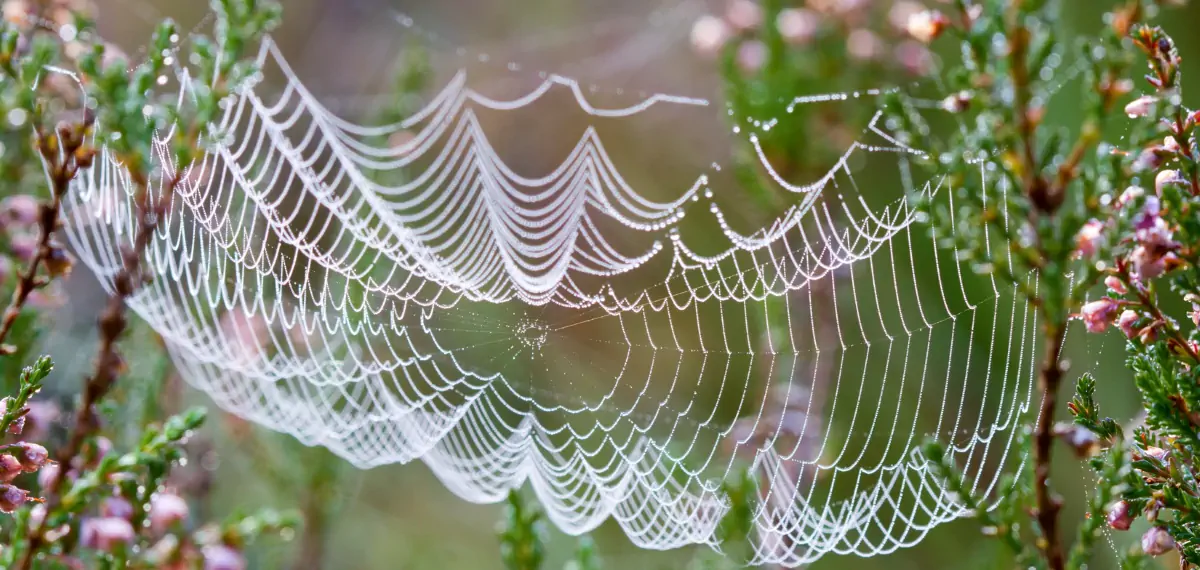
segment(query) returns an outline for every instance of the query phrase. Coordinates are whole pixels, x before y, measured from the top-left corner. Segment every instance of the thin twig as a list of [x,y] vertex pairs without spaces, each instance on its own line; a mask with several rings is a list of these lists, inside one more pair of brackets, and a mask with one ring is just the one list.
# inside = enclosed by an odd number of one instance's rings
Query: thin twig
[[1047,323],[1044,344],[1044,358],[1039,380],[1042,391],[1042,400],[1034,440],[1034,462],[1036,518],[1042,533],[1042,540],[1039,545],[1051,570],[1063,570],[1065,562],[1064,553],[1058,529],[1058,515],[1062,505],[1061,499],[1054,494],[1049,485],[1057,398],[1064,371],[1060,361],[1065,332],[1065,328],[1058,323]]
[[[123,266],[113,280],[114,290],[98,320],[100,342],[93,372],[84,383],[82,401],[79,405],[67,444],[58,451],[57,460],[63,467],[48,483],[44,493],[48,502],[47,513],[52,512],[61,499],[60,490],[66,474],[76,456],[82,451],[84,443],[93,435],[98,426],[94,413],[94,407],[111,389],[120,373],[124,370],[124,362],[117,350],[117,343],[129,324],[125,314],[128,298],[137,290],[137,286],[142,280],[142,261],[144,253],[157,229],[171,195],[181,180],[177,175],[163,185],[163,196],[151,203],[147,185],[141,182],[135,200],[139,221],[133,244],[122,252]],[[16,566],[17,570],[27,570],[32,567],[33,560],[44,541],[44,525],[39,523],[31,526],[21,560]]]

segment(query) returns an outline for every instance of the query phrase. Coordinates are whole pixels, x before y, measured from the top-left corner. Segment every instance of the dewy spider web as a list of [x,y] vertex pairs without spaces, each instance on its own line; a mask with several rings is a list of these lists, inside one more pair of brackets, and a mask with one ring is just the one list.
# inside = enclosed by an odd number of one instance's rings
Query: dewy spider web
[[[596,121],[633,117],[662,105],[701,106],[707,101],[658,94],[624,108],[594,105],[574,81],[553,75],[522,97],[499,99],[473,91],[459,74],[426,107],[396,125],[364,126],[341,119],[320,106],[267,40],[260,62],[287,77],[281,92],[252,87],[235,97],[217,129],[227,136],[195,165],[175,165],[161,159],[151,196],[183,167],[168,216],[146,255],[157,276],[131,299],[130,306],[162,335],[183,377],[234,413],[329,449],[361,467],[421,460],[455,493],[470,501],[493,502],[528,481],[560,529],[586,533],[611,516],[639,546],[662,549],[715,541],[715,528],[729,506],[718,484],[748,462],[760,483],[754,563],[804,564],[830,552],[874,555],[915,543],[933,526],[964,513],[914,448],[926,433],[953,442],[952,455],[984,496],[997,492],[1000,471],[1023,460],[1013,449],[1016,428],[1031,399],[1036,325],[1024,299],[992,282],[973,287],[952,252],[941,250],[903,194],[883,198],[857,185],[850,163],[858,159],[910,181],[907,160],[922,153],[893,139],[876,119],[829,173],[806,186],[775,179],[798,200],[756,232],[736,231],[703,172],[668,201],[651,200],[626,180],[591,127],[556,169],[536,178],[519,175],[494,149],[476,111],[511,112],[563,89]],[[65,232],[82,259],[109,288],[134,228],[130,178],[106,152],[70,191]],[[725,244],[694,244],[682,221],[706,216]],[[953,193],[936,179],[913,190],[953,205]],[[412,135],[398,144],[378,143],[400,131]],[[761,151],[760,168],[774,173]]]

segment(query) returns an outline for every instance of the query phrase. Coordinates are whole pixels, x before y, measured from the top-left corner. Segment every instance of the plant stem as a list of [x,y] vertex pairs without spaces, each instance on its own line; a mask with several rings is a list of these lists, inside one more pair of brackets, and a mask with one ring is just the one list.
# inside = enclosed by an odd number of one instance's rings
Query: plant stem
[[1062,322],[1047,322],[1044,343],[1044,358],[1039,380],[1043,395],[1034,438],[1034,483],[1036,506],[1036,518],[1042,533],[1042,539],[1039,544],[1050,570],[1061,570],[1065,567],[1064,553],[1058,528],[1058,516],[1063,502],[1050,489],[1049,484],[1054,436],[1053,431],[1058,392],[1064,373],[1061,363],[1061,353],[1066,328]]
[[[70,182],[75,177],[76,168],[57,162],[49,166],[51,173],[51,199],[41,204],[39,210],[39,232],[38,245],[17,283],[12,297],[0,320],[0,354],[8,351],[4,345],[31,293],[40,287],[43,283],[38,277],[39,270],[44,261],[50,256],[54,232],[57,226],[61,207],[61,197],[67,192]],[[39,148],[44,138],[43,134],[38,132]]]
[[127,299],[135,292],[142,277],[141,269],[142,257],[164,215],[169,196],[180,181],[177,177],[164,184],[164,195],[151,204],[146,184],[141,184],[135,200],[140,221],[133,245],[122,252],[123,266],[113,280],[114,290],[98,320],[100,342],[93,372],[84,383],[82,399],[76,411],[75,418],[67,444],[58,451],[57,460],[61,467],[56,476],[51,478],[43,493],[47,502],[47,514],[42,523],[31,525],[26,540],[26,546],[16,570],[31,569],[34,557],[44,542],[45,521],[50,518],[61,499],[61,486],[75,458],[82,450],[84,444],[97,428],[94,407],[109,391],[124,368],[124,363],[115,346],[128,325],[125,313]]

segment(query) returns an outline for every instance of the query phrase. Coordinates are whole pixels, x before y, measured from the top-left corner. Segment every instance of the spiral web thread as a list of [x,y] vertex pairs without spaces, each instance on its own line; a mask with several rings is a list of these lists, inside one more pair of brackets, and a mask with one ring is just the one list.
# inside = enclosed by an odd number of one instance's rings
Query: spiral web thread
[[[755,563],[805,564],[831,552],[873,556],[918,542],[931,527],[965,513],[915,449],[926,433],[953,442],[950,452],[983,496],[996,494],[1000,471],[1024,461],[1014,447],[1016,427],[1031,401],[1036,326],[1023,298],[993,282],[972,288],[953,252],[942,251],[903,195],[882,199],[858,185],[849,163],[857,157],[888,166],[906,186],[953,206],[953,192],[936,180],[914,184],[906,160],[921,153],[898,142],[875,121],[829,173],[808,185],[789,185],[758,152],[762,168],[798,200],[772,222],[749,234],[733,229],[703,172],[667,202],[646,198],[622,178],[595,131],[589,128],[559,167],[538,178],[519,175],[492,148],[474,110],[497,112],[527,107],[551,90],[570,89],[582,110],[599,120],[628,120],[659,105],[703,106],[703,100],[655,94],[629,108],[594,107],[575,81],[554,75],[524,97],[504,101],[473,92],[461,73],[424,108],[396,125],[358,125],[335,116],[316,102],[268,39],[260,62],[287,77],[283,90],[246,89],[233,100],[216,130],[226,135],[202,160],[187,167],[145,260],[158,276],[135,294],[129,305],[162,335],[182,376],[233,413],[323,447],[362,467],[423,460],[452,492],[472,502],[494,502],[528,481],[554,523],[568,533],[584,533],[613,517],[638,546],[662,549],[709,542],[728,505],[718,483],[749,463],[763,499],[755,509]],[[132,184],[115,157],[103,152],[95,167],[81,174],[68,196],[65,231],[74,249],[109,289],[134,230]],[[702,253],[678,226],[696,216],[708,216],[727,242],[721,251]],[[149,191],[156,198],[177,169],[160,143],[159,169]],[[414,135],[399,146],[378,141],[401,130]],[[859,97],[797,98],[797,104]],[[652,274],[648,286],[630,276]]]

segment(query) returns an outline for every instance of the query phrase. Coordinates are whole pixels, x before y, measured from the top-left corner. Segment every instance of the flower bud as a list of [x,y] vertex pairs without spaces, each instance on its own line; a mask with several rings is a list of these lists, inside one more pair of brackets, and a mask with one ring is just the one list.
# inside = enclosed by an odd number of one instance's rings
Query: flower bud
[[118,546],[130,544],[134,539],[136,534],[130,522],[123,518],[109,517],[84,518],[80,528],[80,542],[84,547],[96,549],[107,552],[115,551]]
[[1117,326],[1127,338],[1132,339],[1138,334],[1135,326],[1140,317],[1134,310],[1124,310],[1117,319]]
[[1082,226],[1076,236],[1076,257],[1087,258],[1096,254],[1103,241],[1103,234],[1104,224],[1097,220],[1091,219]]
[[245,570],[246,566],[246,561],[240,552],[229,546],[223,544],[207,545],[202,550],[202,554],[204,558],[204,570]]
[[749,31],[757,28],[763,23],[763,10],[757,3],[752,0],[731,0],[726,11],[725,18],[732,27],[739,31]]
[[938,38],[949,24],[948,18],[940,12],[933,10],[927,10],[910,15],[906,28],[910,36],[919,41],[927,44]]
[[1130,186],[1125,189],[1118,198],[1116,205],[1119,207],[1124,207],[1136,199],[1139,198],[1145,194],[1145,190],[1138,186]]
[[36,197],[21,194],[9,196],[0,201],[0,223],[7,227],[12,226],[20,228],[26,228],[32,226],[38,222],[40,205]]
[[24,261],[29,261],[34,258],[40,245],[37,237],[26,233],[18,233],[10,237],[9,244],[9,249],[12,255],[19,260]]
[[847,53],[856,60],[865,61],[873,60],[879,57],[885,50],[885,46],[878,36],[872,32],[866,29],[859,28],[852,31],[847,38]]
[[10,514],[31,500],[28,491],[9,484],[0,484],[0,513]]
[[38,444],[27,442],[20,442],[14,445],[17,457],[25,471],[30,472],[36,471],[45,465],[49,460],[49,455],[47,449]]
[[933,55],[925,45],[915,40],[907,40],[896,46],[894,55],[898,63],[910,74],[921,76],[927,75],[931,72],[934,61]]
[[1107,514],[1107,523],[1109,527],[1115,530],[1128,530],[1135,518],[1133,511],[1129,504],[1124,501],[1119,501],[1110,507]]
[[1119,306],[1117,301],[1108,297],[1103,297],[1095,301],[1085,304],[1081,309],[1080,315],[1088,331],[1094,333],[1103,332],[1115,317],[1115,313]]
[[1155,184],[1156,193],[1160,196],[1162,195],[1164,187],[1170,184],[1175,184],[1184,182],[1183,178],[1177,170],[1163,170],[1156,175]]
[[1111,291],[1120,295],[1126,295],[1127,290],[1123,282],[1117,277],[1111,275],[1105,278],[1104,283],[1108,288]]
[[158,493],[153,496],[151,500],[149,515],[152,528],[157,532],[163,532],[179,522],[186,520],[189,510],[187,503],[184,499],[173,493]]
[[134,514],[134,507],[128,500],[123,497],[118,496],[106,497],[101,504],[100,512],[103,517],[110,518],[119,518],[129,520]]
[[1161,462],[1166,460],[1167,456],[1167,451],[1157,446],[1152,446],[1145,448],[1143,455],[1146,457],[1151,457]]
[[37,479],[40,488],[44,490],[48,488],[53,480],[59,476],[60,470],[60,466],[57,464],[49,464],[42,468],[38,473]]
[[738,66],[744,73],[753,74],[761,70],[766,63],[768,55],[768,51],[766,45],[760,41],[756,40],[750,40],[742,43],[738,48],[736,60]]
[[1152,112],[1157,103],[1157,98],[1147,95],[1138,98],[1126,105],[1125,112],[1130,118],[1135,118],[1144,117]]
[[712,57],[719,53],[731,37],[731,32],[725,21],[712,15],[705,15],[698,19],[691,30],[690,39],[693,49],[697,54],[708,57]]
[[1164,138],[1163,148],[1169,152],[1176,153],[1181,152],[1181,147],[1177,141],[1174,136],[1168,136]]
[[792,45],[807,45],[813,38],[819,29],[820,17],[814,12],[807,9],[787,8],[780,11],[776,19],[776,26],[780,35],[785,42]]
[[1174,540],[1166,529],[1155,525],[1142,536],[1141,543],[1143,551],[1148,555],[1155,556],[1161,555],[1175,549],[1176,544]]
[[0,455],[0,483],[8,483],[24,472],[19,460],[11,455]]
[[907,30],[908,23],[912,16],[921,12],[925,9],[920,3],[912,0],[898,0],[891,5],[887,16],[888,22],[895,30],[903,32]]

